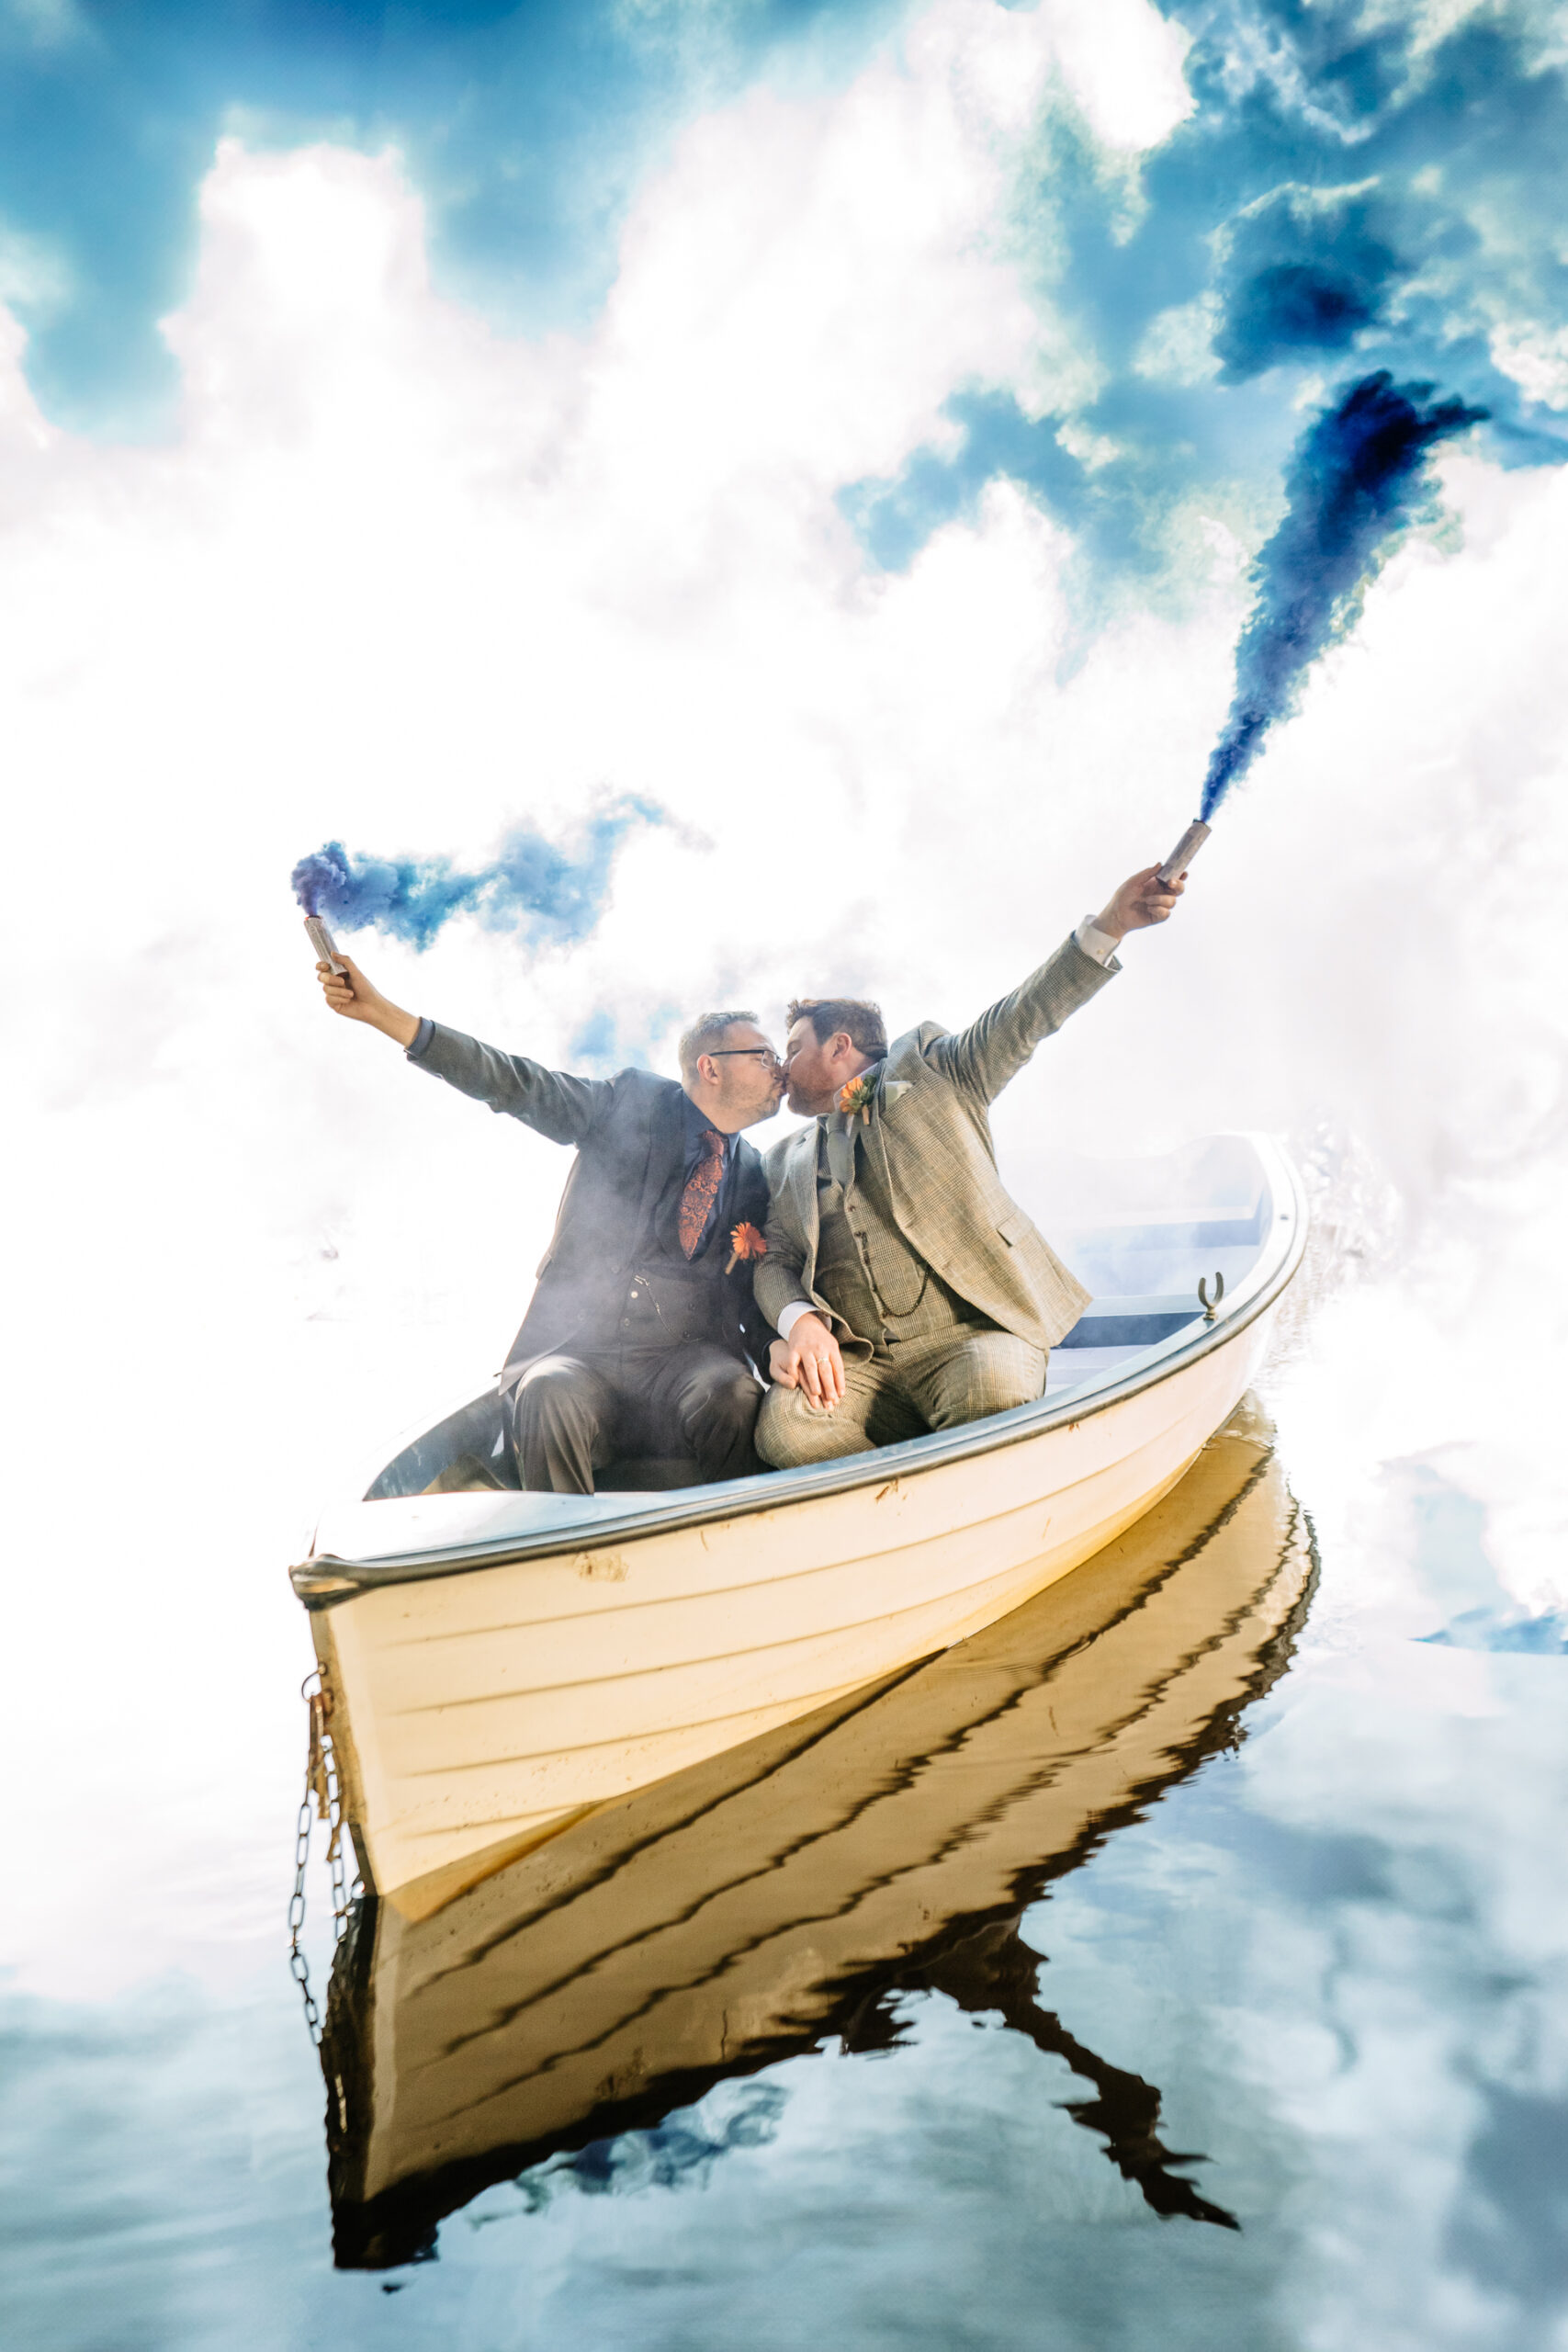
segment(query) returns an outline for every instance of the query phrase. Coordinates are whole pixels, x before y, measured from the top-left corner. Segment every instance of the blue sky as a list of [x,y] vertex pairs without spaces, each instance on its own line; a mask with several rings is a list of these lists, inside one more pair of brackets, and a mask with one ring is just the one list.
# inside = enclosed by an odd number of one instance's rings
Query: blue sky
[[[976,526],[991,485],[1010,483],[1067,536],[1072,611],[1058,650],[1070,668],[1119,609],[1189,610],[1206,567],[1192,545],[1195,517],[1218,518],[1249,555],[1266,539],[1310,418],[1377,370],[1469,405],[1488,461],[1505,469],[1561,465],[1568,446],[1568,81],[1547,11],[1528,0],[1393,7],[1358,0],[1156,0],[1179,57],[1183,96],[1158,134],[1120,147],[1064,74],[1047,77],[1015,127],[986,232],[1048,324],[1055,356],[955,366],[921,429],[897,439],[881,465],[821,482],[871,573],[906,573],[944,527]],[[396,157],[419,200],[435,288],[519,345],[593,333],[617,284],[627,220],[690,131],[756,94],[840,96],[925,21],[908,0],[584,0],[584,5],[369,5],[369,0],[0,0],[0,291],[27,338],[21,367],[45,419],[98,445],[177,443],[186,384],[164,322],[191,299],[200,254],[200,198],[224,139],[257,157],[315,150]],[[587,922],[612,887],[606,861]]]
[[[1378,13],[1340,0],[1231,0],[1197,7],[1163,3],[1165,15],[1193,35],[1185,67],[1193,111],[1146,160],[1134,201],[1070,119],[1044,121],[1032,176],[1048,223],[1038,234],[1040,277],[1103,373],[1093,396],[1069,410],[1030,413],[1009,387],[964,387],[946,405],[962,436],[955,450],[913,452],[894,479],[849,486],[844,500],[877,560],[906,564],[942,520],[974,512],[984,484],[1001,471],[1027,484],[1099,560],[1159,581],[1171,509],[1186,492],[1279,467],[1303,387],[1383,368],[1437,384],[1490,410],[1492,452],[1502,464],[1560,463],[1568,448],[1562,415],[1536,399],[1540,372],[1506,373],[1494,356],[1495,337],[1527,351],[1549,344],[1567,322],[1568,86],[1539,11],[1504,7],[1461,12],[1443,37],[1428,40],[1419,10]],[[1088,460],[1062,438],[1063,424],[1098,444]]]
[[[1507,465],[1562,461],[1563,415],[1546,404],[1567,366],[1555,341],[1568,323],[1568,84],[1542,7],[1373,8],[1363,0],[1161,2],[1186,37],[1190,112],[1129,176],[1111,168],[1071,106],[1046,102],[1017,163],[1011,221],[1021,254],[1095,377],[1055,406],[1009,382],[969,381],[950,393],[943,446],[913,447],[892,472],[842,484],[840,496],[874,563],[906,566],[942,522],[972,514],[988,480],[1013,478],[1072,530],[1087,560],[1160,590],[1174,510],[1189,493],[1275,478],[1296,430],[1303,387],[1384,367],[1487,406],[1494,457]],[[277,147],[324,138],[370,152],[395,144],[426,202],[437,279],[507,328],[535,333],[590,317],[614,280],[618,233],[635,189],[682,124],[760,80],[792,89],[843,83],[912,11],[896,0],[581,1],[581,5],[302,5],[302,0],[7,0],[0,39],[0,249],[13,308],[28,330],[28,376],[49,416],[98,435],[169,431],[178,372],[157,323],[188,291],[197,247],[197,191],[223,131]]]
[[604,293],[615,268],[615,234],[638,170],[662,153],[674,124],[758,74],[841,71],[896,13],[893,0],[655,0],[644,6],[614,0],[6,0],[0,22],[0,220],[13,243],[14,301],[34,335],[28,371],[48,410],[63,422],[114,432],[152,432],[166,423],[176,376],[156,322],[187,290],[196,242],[197,187],[222,131],[240,127],[253,142],[287,145],[321,138],[373,150],[392,141],[403,151],[430,206],[435,252],[449,281],[510,322],[536,327],[578,317]]

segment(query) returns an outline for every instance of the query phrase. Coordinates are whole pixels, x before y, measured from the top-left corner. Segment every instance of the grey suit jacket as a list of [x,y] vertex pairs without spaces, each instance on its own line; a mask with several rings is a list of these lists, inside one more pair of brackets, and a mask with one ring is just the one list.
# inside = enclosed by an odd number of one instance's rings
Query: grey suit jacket
[[[947,1284],[994,1323],[1047,1351],[1073,1327],[1090,1299],[999,1182],[987,1114],[988,1105],[1030,1058],[1035,1046],[1095,995],[1121,967],[1116,959],[1102,967],[1070,936],[1043,965],[966,1029],[954,1035],[930,1022],[893,1041],[886,1058],[885,1092],[862,1132],[866,1148],[884,1154],[888,1187],[905,1239]],[[765,1255],[755,1270],[755,1298],[772,1326],[791,1303],[808,1303],[834,1330],[845,1351],[869,1356],[870,1344],[855,1340],[814,1289],[818,1238],[817,1119],[765,1154],[771,1203]]]

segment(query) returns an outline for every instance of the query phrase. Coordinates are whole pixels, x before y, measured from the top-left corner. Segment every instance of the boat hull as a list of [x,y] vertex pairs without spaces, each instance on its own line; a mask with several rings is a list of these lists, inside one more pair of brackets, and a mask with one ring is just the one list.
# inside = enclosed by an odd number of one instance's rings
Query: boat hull
[[[334,1968],[324,2042],[337,2260],[378,2268],[429,2252],[433,2223],[482,2188],[562,2151],[654,2123],[725,2079],[863,2029],[868,2013],[919,1984],[951,1987],[970,2007],[1031,2033],[1051,2021],[1035,2006],[1008,2007],[1007,1954],[1033,1974],[1035,1957],[1008,1939],[1020,1910],[1237,1733],[1240,1712],[1282,1670],[1314,1573],[1309,1534],[1271,1453],[1269,1425],[1244,1405],[1173,1492],[1134,1528],[1055,1589],[932,1662],[604,1808],[419,1923],[388,1905],[361,1906]],[[1149,2084],[1123,2075],[1141,2094],[1133,2109],[1141,2159],[1150,2151]],[[965,1986],[953,1973],[953,1951],[992,1956]],[[1075,2072],[1093,2055],[1073,2043]]]
[[888,1463],[886,1479],[728,1517],[356,1590],[312,1617],[355,1841],[367,1883],[415,1920],[588,1812],[759,1736],[964,1640],[1015,1609],[1110,1544],[1169,1490],[1247,1391],[1266,1347],[1271,1314],[1265,1310],[1149,1384],[1006,1443],[921,1468]]

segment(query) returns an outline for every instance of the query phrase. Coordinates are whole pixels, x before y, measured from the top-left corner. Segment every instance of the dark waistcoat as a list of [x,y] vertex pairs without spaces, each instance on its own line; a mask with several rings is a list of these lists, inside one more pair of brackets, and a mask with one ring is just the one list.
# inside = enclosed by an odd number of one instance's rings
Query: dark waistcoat
[[[660,1217],[685,1167],[685,1095],[676,1082],[634,1069],[611,1081],[610,1098],[579,1146],[526,1316],[508,1352],[503,1378],[511,1380],[544,1354],[563,1351],[604,1352],[622,1344],[658,1345],[708,1340],[764,1370],[770,1337],[753,1301],[750,1267],[742,1261],[729,1271],[729,1230],[713,1230],[701,1255],[687,1264]],[[748,1221],[761,1230],[767,1216],[768,1188],[759,1154],[742,1139],[739,1146],[726,1210],[726,1227]]]

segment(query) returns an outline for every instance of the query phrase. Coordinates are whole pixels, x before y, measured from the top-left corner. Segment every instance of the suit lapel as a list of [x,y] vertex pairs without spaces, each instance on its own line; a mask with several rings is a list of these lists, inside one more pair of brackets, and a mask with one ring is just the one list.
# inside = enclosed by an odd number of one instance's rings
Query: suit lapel
[[760,1227],[765,1225],[768,1204],[768,1189],[761,1159],[756,1148],[742,1139],[737,1158],[735,1195],[736,1221],[752,1222]]
[[649,1149],[644,1169],[638,1208],[637,1236],[645,1233],[670,1173],[682,1163],[685,1097],[682,1088],[671,1081],[652,1106],[649,1133]]
[[802,1238],[807,1268],[814,1267],[818,1240],[818,1215],[817,1172],[819,1129],[814,1121],[798,1137],[788,1162],[788,1181],[795,1215]]

